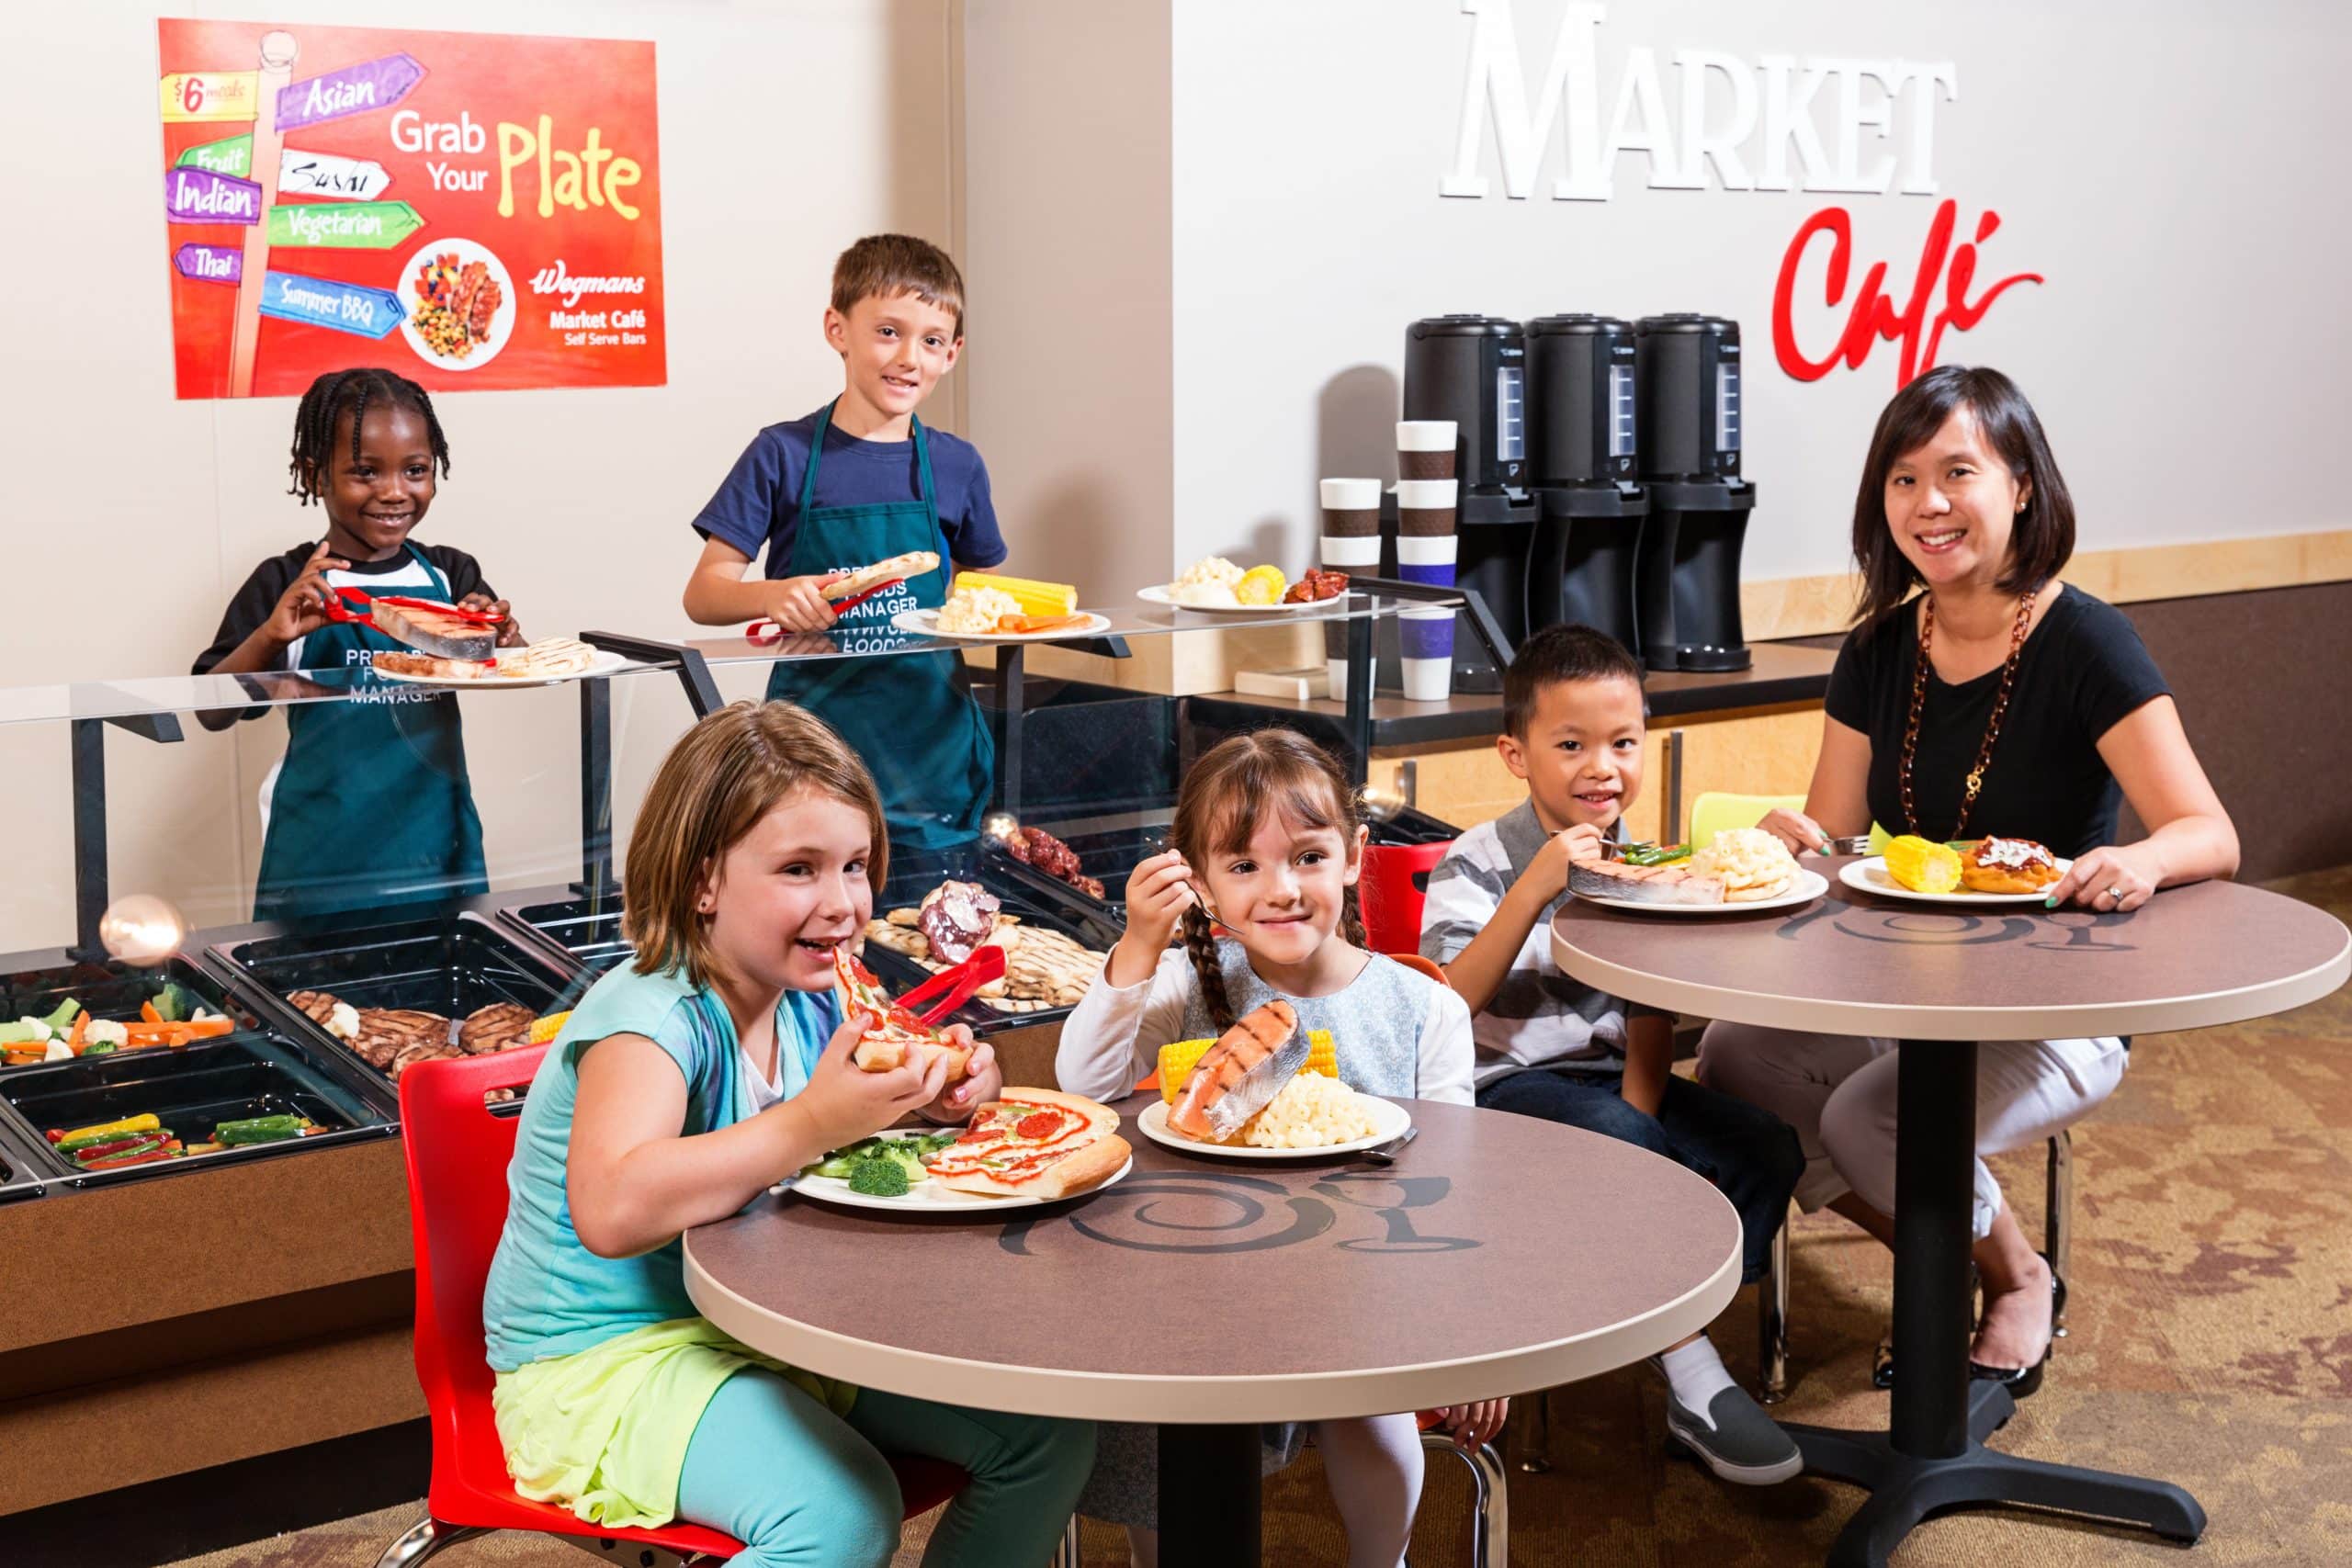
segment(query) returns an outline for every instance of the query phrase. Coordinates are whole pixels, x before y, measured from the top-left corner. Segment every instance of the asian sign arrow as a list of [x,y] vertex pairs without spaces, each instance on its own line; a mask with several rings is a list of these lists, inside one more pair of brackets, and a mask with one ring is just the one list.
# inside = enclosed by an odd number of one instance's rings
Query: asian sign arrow
[[324,327],[372,339],[382,339],[397,326],[405,313],[398,296],[385,289],[271,270],[266,273],[259,310],[262,314],[283,320]]
[[277,128],[282,131],[389,107],[401,101],[425,77],[425,68],[404,51],[345,67],[286,86],[279,93],[277,107]]

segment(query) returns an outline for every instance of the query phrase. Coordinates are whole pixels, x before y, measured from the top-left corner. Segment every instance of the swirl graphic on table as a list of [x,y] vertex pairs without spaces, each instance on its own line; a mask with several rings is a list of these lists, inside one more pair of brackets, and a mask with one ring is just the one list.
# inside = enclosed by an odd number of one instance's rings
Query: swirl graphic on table
[[[1884,914],[1824,903],[1783,919],[1774,933],[1778,939],[1792,941],[1815,921],[1827,918],[1839,934],[1882,944],[1925,946],[1982,945],[2023,941],[2037,949],[2075,953],[2112,953],[2135,951],[2131,943],[2100,941],[2098,935],[2129,918],[2113,912],[2064,911],[2034,919],[2019,915],[1996,916],[1915,911]],[[1861,929],[1849,921],[1875,915],[1883,922],[1878,930]],[[2064,942],[2030,940],[2047,933],[2052,925],[2067,932]]]
[[1374,1172],[1335,1174],[1314,1182],[1315,1197],[1294,1193],[1277,1179],[1206,1170],[1158,1172],[1136,1176],[1100,1192],[1080,1208],[1058,1214],[1032,1213],[1008,1221],[1000,1234],[1000,1247],[1015,1256],[1028,1256],[1030,1233],[1039,1225],[1065,1224],[1089,1240],[1128,1250],[1196,1255],[1261,1251],[1309,1243],[1329,1233],[1339,1219],[1333,1202],[1373,1211],[1385,1222],[1383,1236],[1340,1240],[1337,1245],[1349,1251],[1452,1251],[1479,1245],[1464,1238],[1420,1236],[1405,1211],[1436,1204],[1448,1194],[1452,1183],[1444,1178],[1397,1178]]

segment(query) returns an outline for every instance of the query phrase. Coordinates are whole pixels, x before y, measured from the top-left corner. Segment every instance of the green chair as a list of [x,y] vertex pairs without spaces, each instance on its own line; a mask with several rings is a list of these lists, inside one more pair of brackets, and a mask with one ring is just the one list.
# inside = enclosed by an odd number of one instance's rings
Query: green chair
[[1689,840],[1694,847],[1711,843],[1715,833],[1733,829],[1756,826],[1772,809],[1803,810],[1806,796],[1800,795],[1768,795],[1711,791],[1698,795],[1691,807]]

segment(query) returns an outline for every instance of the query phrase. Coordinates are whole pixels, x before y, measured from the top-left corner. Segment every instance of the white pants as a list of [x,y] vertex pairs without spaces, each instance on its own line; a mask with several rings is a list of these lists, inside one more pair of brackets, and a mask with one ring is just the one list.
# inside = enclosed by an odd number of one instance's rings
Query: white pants
[[[1826,1035],[1716,1021],[1706,1027],[1697,1067],[1701,1082],[1775,1112],[1796,1131],[1807,1163],[1794,1197],[1810,1213],[1850,1191],[1884,1214],[1895,1212],[1896,1041]],[[2118,1038],[1984,1042],[1978,1050],[1973,1235],[1984,1238],[2002,1207],[2003,1194],[1981,1156],[2039,1144],[2090,1112],[2118,1088],[2129,1055]]]

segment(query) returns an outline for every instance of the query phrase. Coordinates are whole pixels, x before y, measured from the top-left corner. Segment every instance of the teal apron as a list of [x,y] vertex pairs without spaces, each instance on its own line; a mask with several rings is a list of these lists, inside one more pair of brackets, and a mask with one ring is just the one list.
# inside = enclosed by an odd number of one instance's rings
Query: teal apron
[[[372,655],[403,646],[366,625],[331,624],[305,637],[302,658],[313,680],[348,691],[345,698],[288,706],[288,743],[273,791],[255,899],[255,919],[290,920],[345,910],[439,899],[487,890],[481,826],[468,782],[456,695],[380,681],[372,672]],[[411,544],[405,549],[432,577],[434,596],[455,602],[447,580]]]
[[851,570],[917,549],[937,552],[942,565],[842,615],[831,635],[842,651],[867,657],[786,661],[774,666],[766,697],[796,703],[822,717],[863,759],[878,785],[893,847],[925,852],[968,842],[976,837],[993,789],[994,739],[968,690],[959,654],[872,656],[921,640],[892,626],[892,617],[910,608],[937,609],[945,603],[949,554],[939,522],[926,434],[919,420],[911,423],[920,500],[842,506],[814,504],[820,461],[832,411],[831,403],[818,416],[799,498],[797,530],[784,576],[804,576]]

